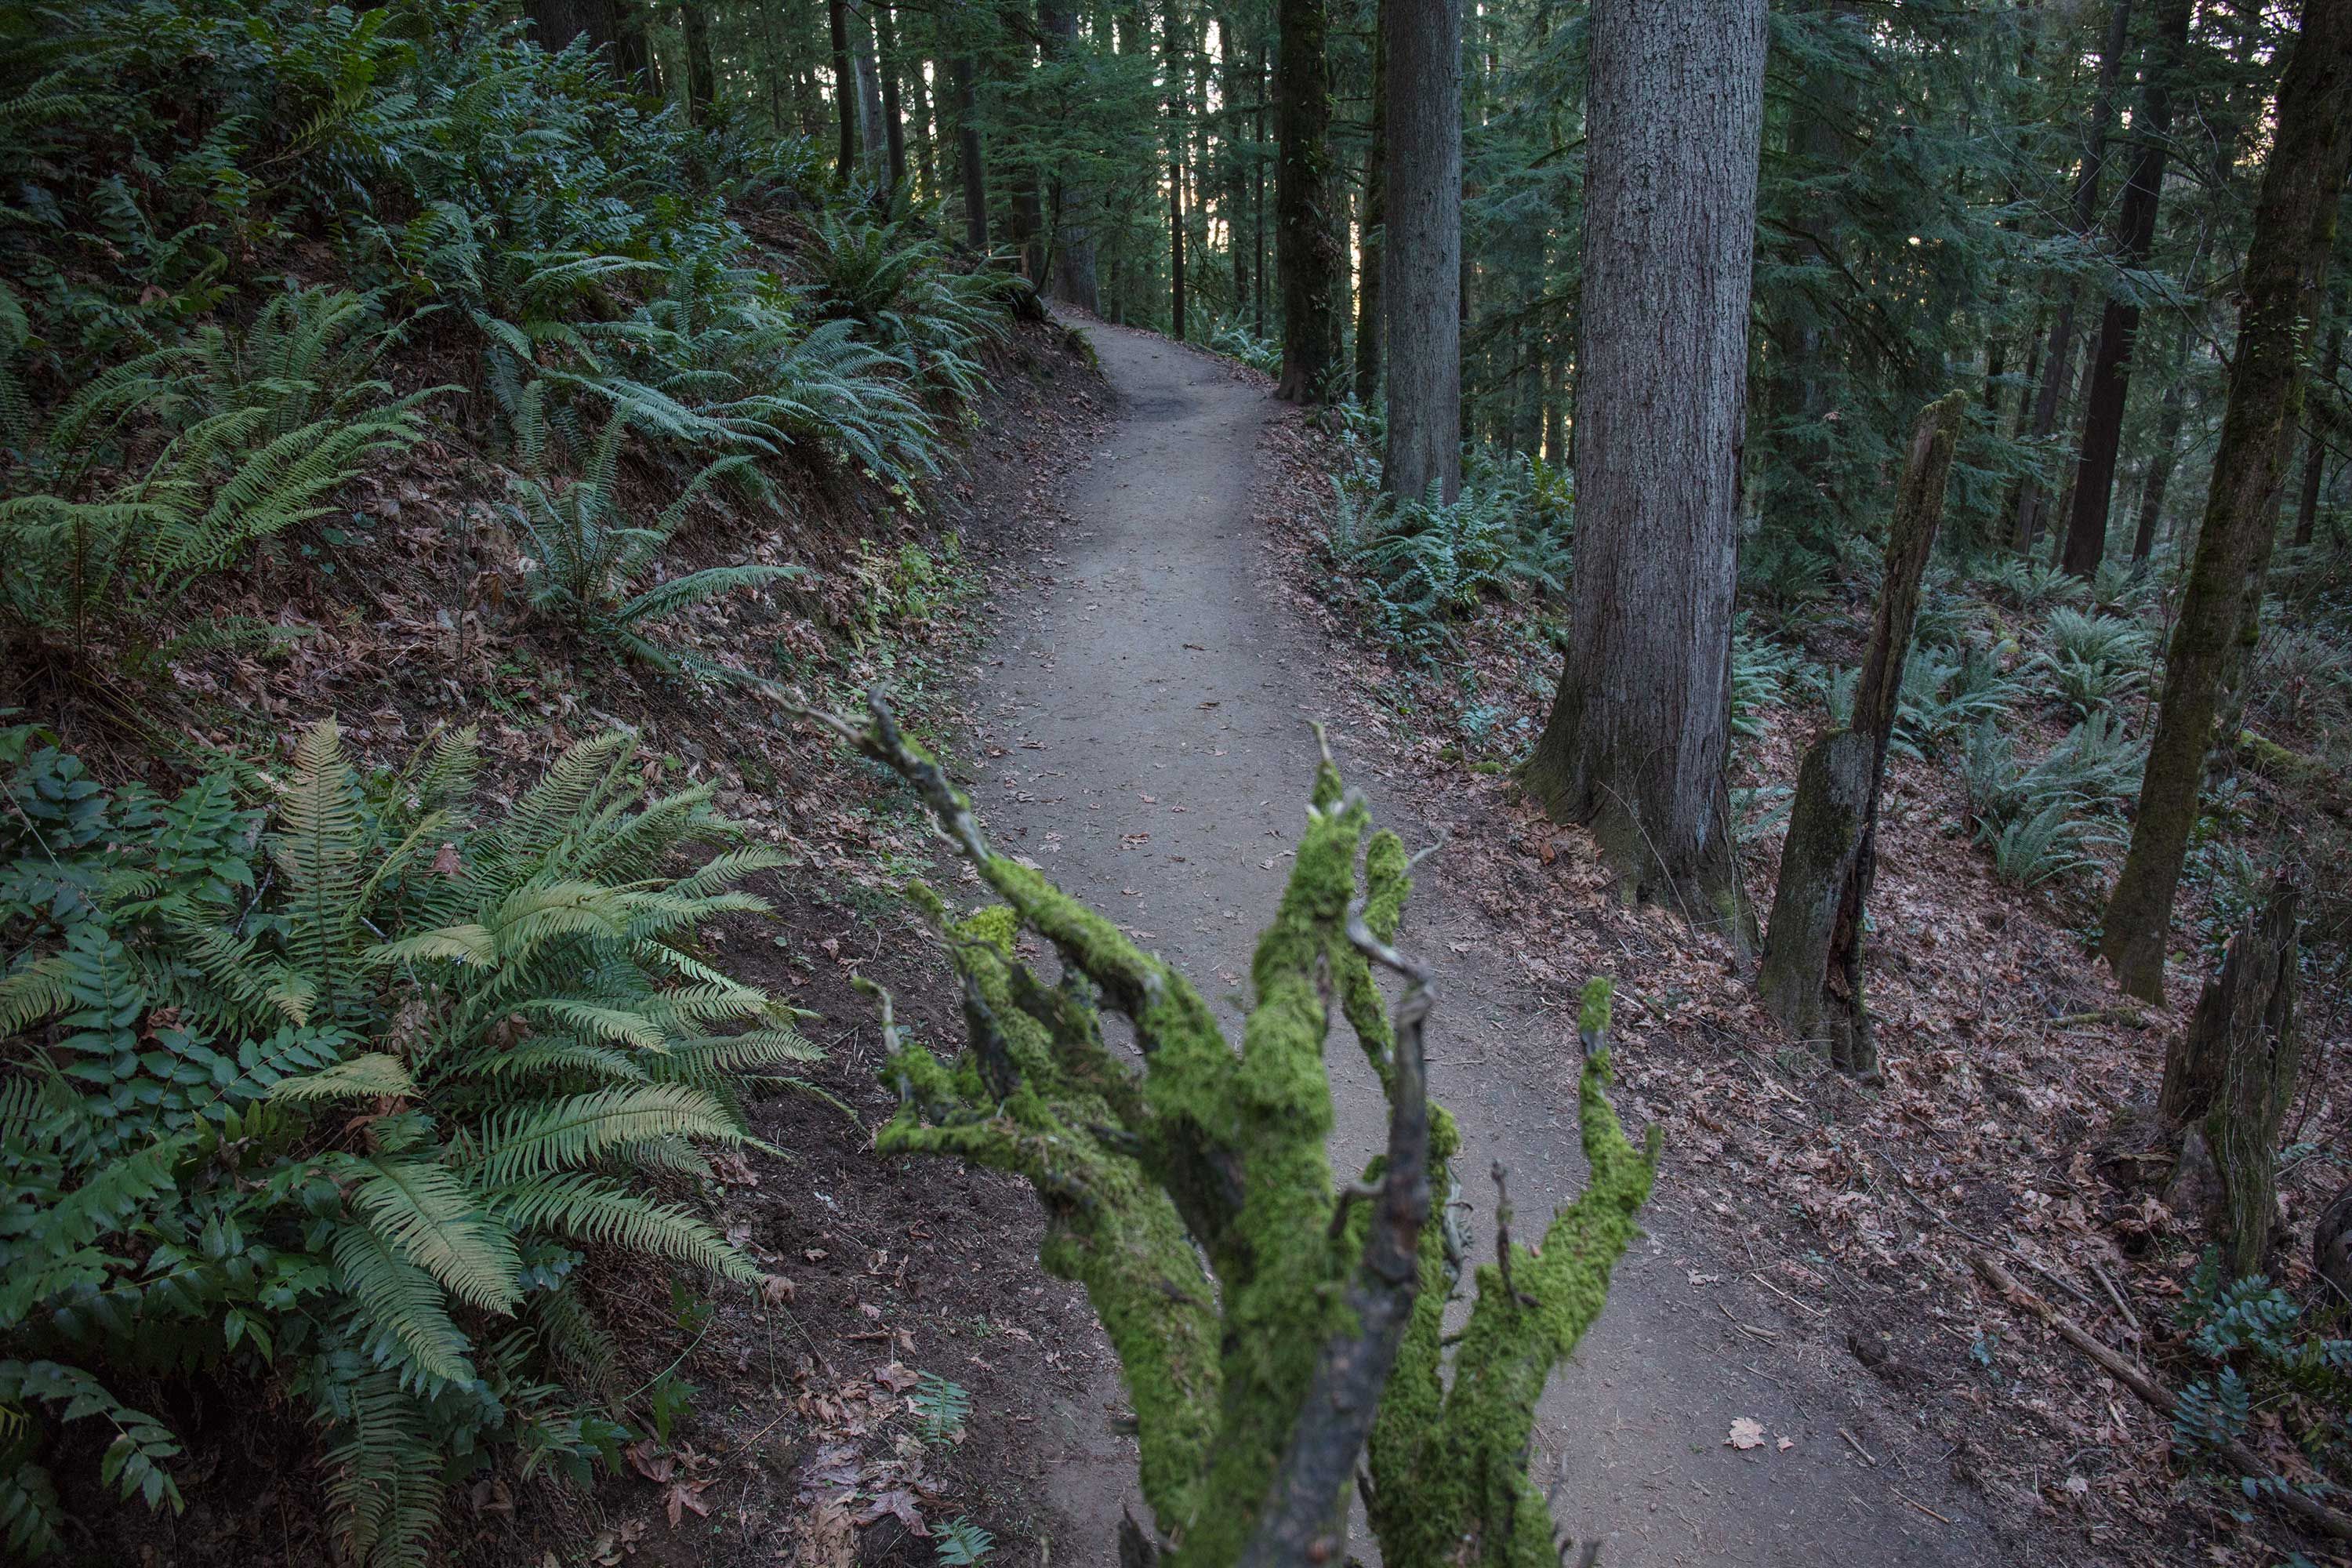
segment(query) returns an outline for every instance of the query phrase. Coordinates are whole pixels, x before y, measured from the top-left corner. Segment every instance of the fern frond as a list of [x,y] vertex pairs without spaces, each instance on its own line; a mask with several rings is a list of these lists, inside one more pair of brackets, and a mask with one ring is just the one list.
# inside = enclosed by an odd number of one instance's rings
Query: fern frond
[[499,1213],[520,1230],[549,1230],[591,1245],[611,1246],[709,1269],[728,1279],[749,1283],[760,1274],[752,1261],[712,1227],[678,1205],[654,1203],[605,1178],[576,1173],[541,1179],[502,1194],[498,1201]]
[[351,1392],[348,1415],[336,1426],[335,1436],[342,1439],[328,1455],[335,1473],[328,1488],[349,1558],[367,1568],[419,1568],[428,1561],[427,1547],[439,1521],[444,1497],[441,1454],[424,1408],[388,1372],[366,1373]]
[[356,1301],[362,1321],[427,1375],[454,1384],[471,1383],[475,1373],[467,1357],[469,1341],[449,1318],[442,1289],[433,1276],[401,1257],[368,1226],[354,1224],[339,1226],[331,1244],[341,1289]]
[[268,1099],[303,1101],[388,1097],[415,1100],[421,1092],[405,1066],[396,1058],[382,1052],[361,1053],[318,1072],[282,1079],[269,1089]]
[[487,1215],[473,1193],[447,1168],[422,1162],[344,1157],[333,1162],[340,1173],[361,1182],[350,1199],[375,1234],[411,1263],[424,1269],[461,1300],[492,1312],[509,1313],[520,1298],[520,1265],[510,1237]]
[[522,1179],[583,1164],[613,1150],[676,1135],[737,1143],[747,1136],[721,1101],[706,1090],[681,1084],[655,1084],[607,1089],[566,1098],[532,1110],[508,1112],[487,1122],[483,1141],[483,1181],[495,1189]]

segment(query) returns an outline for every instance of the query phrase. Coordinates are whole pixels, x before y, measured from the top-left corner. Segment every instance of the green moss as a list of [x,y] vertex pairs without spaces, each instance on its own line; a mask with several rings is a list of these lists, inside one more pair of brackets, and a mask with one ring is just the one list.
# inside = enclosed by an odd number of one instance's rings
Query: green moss
[[[1253,956],[1254,1004],[1236,1049],[1185,979],[1026,865],[988,853],[963,797],[910,751],[893,760],[877,740],[870,749],[908,771],[1002,902],[951,923],[929,889],[908,889],[948,933],[964,990],[968,1046],[951,1068],[916,1046],[898,1051],[884,1070],[904,1102],[877,1142],[885,1152],[941,1153],[1024,1175],[1037,1192],[1048,1222],[1040,1261],[1084,1287],[1117,1352],[1139,1424],[1142,1486],[1174,1568],[1227,1568],[1244,1551],[1326,1343],[1357,1328],[1345,1300],[1370,1226],[1366,1205],[1334,1229],[1338,1195],[1324,1145],[1333,1120],[1325,1052],[1333,998],[1382,1082],[1393,1090],[1396,1039],[1372,967],[1345,934],[1361,854],[1364,924],[1383,942],[1394,941],[1410,889],[1409,860],[1393,833],[1370,834],[1369,813],[1326,756],[1283,900]],[[1595,1319],[1650,1184],[1656,1151],[1633,1152],[1607,1100],[1610,983],[1588,984],[1578,1020],[1586,1047],[1579,1119],[1592,1180],[1584,1194],[1553,1218],[1539,1251],[1515,1248],[1513,1296],[1492,1264],[1478,1270],[1479,1295],[1448,1376],[1442,1314],[1458,1267],[1442,1224],[1423,1229],[1418,1296],[1371,1434],[1372,1518],[1386,1562],[1402,1568],[1474,1563],[1552,1568],[1550,1520],[1525,1469],[1534,1406],[1550,1373]],[[1102,1046],[1097,1000],[1130,1017],[1147,1062],[1140,1079]],[[1432,1187],[1445,1194],[1460,1136],[1452,1117],[1430,1106]],[[1015,956],[1023,927],[1055,944],[1065,977],[1048,985]]]

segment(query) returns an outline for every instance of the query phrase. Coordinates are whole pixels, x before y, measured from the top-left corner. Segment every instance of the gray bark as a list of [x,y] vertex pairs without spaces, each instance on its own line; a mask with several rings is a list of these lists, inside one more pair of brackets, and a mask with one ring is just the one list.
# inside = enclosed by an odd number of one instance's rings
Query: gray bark
[[1745,949],[1753,931],[1736,873],[1724,772],[1728,747],[1728,681],[1766,32],[1765,0],[1703,0],[1666,6],[1638,0],[1597,0],[1591,13],[1582,325],[1577,407],[1580,515],[1570,654],[1547,729],[1528,768],[1527,785],[1556,817],[1587,823],[1638,893],[1673,897],[1695,922],[1723,928]]
[[1461,0],[1389,0],[1381,8],[1387,97],[1383,130],[1387,142],[1381,221],[1385,229],[1381,299],[1387,320],[1389,405],[1383,482],[1395,494],[1418,500],[1434,482],[1447,503],[1458,499],[1461,481],[1461,342],[1457,300],[1461,255]]
[[890,173],[874,31],[869,13],[860,0],[849,0],[847,16],[856,92],[861,164],[867,178],[877,184],[887,184]]
[[1863,930],[1874,870],[1877,804],[1924,577],[1941,520],[1947,481],[1962,426],[1966,395],[1957,391],[1923,411],[1908,452],[1885,548],[1885,577],[1856,691],[1851,729],[1833,732],[1814,745],[1801,768],[1759,984],[1768,1006],[1797,1038],[1823,1040],[1833,1066],[1867,1079],[1878,1077],[1875,1045],[1863,983]]

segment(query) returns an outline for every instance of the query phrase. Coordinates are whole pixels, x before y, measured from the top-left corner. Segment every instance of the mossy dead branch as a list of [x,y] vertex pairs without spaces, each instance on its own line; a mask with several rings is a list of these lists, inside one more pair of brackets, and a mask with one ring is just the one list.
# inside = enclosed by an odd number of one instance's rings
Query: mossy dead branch
[[[928,888],[912,889],[950,941],[963,986],[968,1047],[950,1063],[898,1038],[884,1001],[889,1077],[903,1104],[877,1141],[882,1151],[939,1152],[1027,1176],[1049,1215],[1041,1261],[1085,1286],[1118,1353],[1139,1422],[1142,1489],[1159,1534],[1127,1541],[1125,1558],[1186,1568],[1341,1561],[1348,1482],[1354,1477],[1391,1568],[1466,1564],[1554,1568],[1562,1548],[1526,1468],[1535,1405],[1549,1376],[1597,1317],[1653,1178],[1659,1141],[1635,1151],[1607,1099],[1610,983],[1586,987],[1579,1120],[1591,1182],[1531,1249],[1499,1237],[1496,1261],[1475,1269],[1475,1301],[1458,1337],[1442,1333],[1443,1311],[1465,1268],[1465,1238],[1433,1217],[1461,1143],[1451,1116],[1426,1100],[1421,1029],[1433,1000],[1425,971],[1391,947],[1410,887],[1410,859],[1324,755],[1287,890],[1253,962],[1255,1001],[1236,1049],[1186,978],[1023,862],[991,852],[969,803],[875,698],[867,722],[811,715],[912,784],[1001,903],[957,921]],[[1391,1107],[1389,1146],[1358,1182],[1337,1184],[1324,1149],[1333,1113],[1324,1054],[1334,998],[1382,1084]],[[1131,1021],[1143,1060],[1139,1074],[1104,1044],[1098,1009],[1105,1004]],[[1015,955],[1023,928],[1054,945],[1062,977],[1049,984]],[[1382,1011],[1375,963],[1406,981],[1392,1014]]]

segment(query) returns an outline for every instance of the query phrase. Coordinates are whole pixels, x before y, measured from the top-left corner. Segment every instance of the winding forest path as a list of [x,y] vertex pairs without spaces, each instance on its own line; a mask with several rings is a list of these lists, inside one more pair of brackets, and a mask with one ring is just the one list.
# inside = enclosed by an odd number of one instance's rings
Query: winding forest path
[[[1007,605],[978,697],[991,760],[977,793],[992,834],[1184,968],[1223,1015],[1241,1019],[1252,943],[1281,892],[1316,755],[1308,722],[1330,710],[1318,686],[1324,648],[1257,588],[1260,539],[1249,508],[1261,429],[1280,407],[1228,364],[1149,334],[1090,324],[1087,327],[1124,418],[1089,464],[1068,479],[1068,527],[1040,567],[1031,602]],[[1606,1313],[1540,1407],[1534,1467],[1560,1521],[1582,1539],[1606,1534],[1603,1563],[1953,1563],[1997,1561],[1978,1500],[1952,1486],[1940,1452],[1846,1352],[1811,1342],[1812,1326],[1784,1320],[1774,1297],[1710,1253],[1675,1212],[1689,1202],[1670,1151],[1646,1236],[1620,1266]],[[1461,1171],[1507,1164],[1524,1228],[1573,1195],[1581,1179],[1570,1045],[1518,984],[1483,954],[1439,876],[1422,879],[1401,942],[1437,965],[1439,1006],[1431,1025],[1432,1091],[1458,1115],[1467,1141]],[[1106,1411],[1125,1405],[1108,1354],[1085,1399],[1055,1413],[1049,1486],[1078,1537],[1053,1543],[1052,1562],[1090,1568],[1116,1562],[1115,1531],[1123,1505],[1148,1518],[1135,1487],[1132,1442],[1111,1432]],[[1385,1141],[1385,1105],[1357,1052],[1333,1050],[1339,1165],[1352,1171]],[[1369,784],[1371,739],[1333,736],[1344,770]],[[1481,1247],[1492,1247],[1484,1179],[1464,1182]],[[1373,794],[1375,814],[1417,846],[1432,833]],[[1766,1443],[1744,1453],[1725,1444],[1733,1420],[1759,1422]],[[1842,1427],[1869,1447],[1871,1466],[1840,1436]]]

